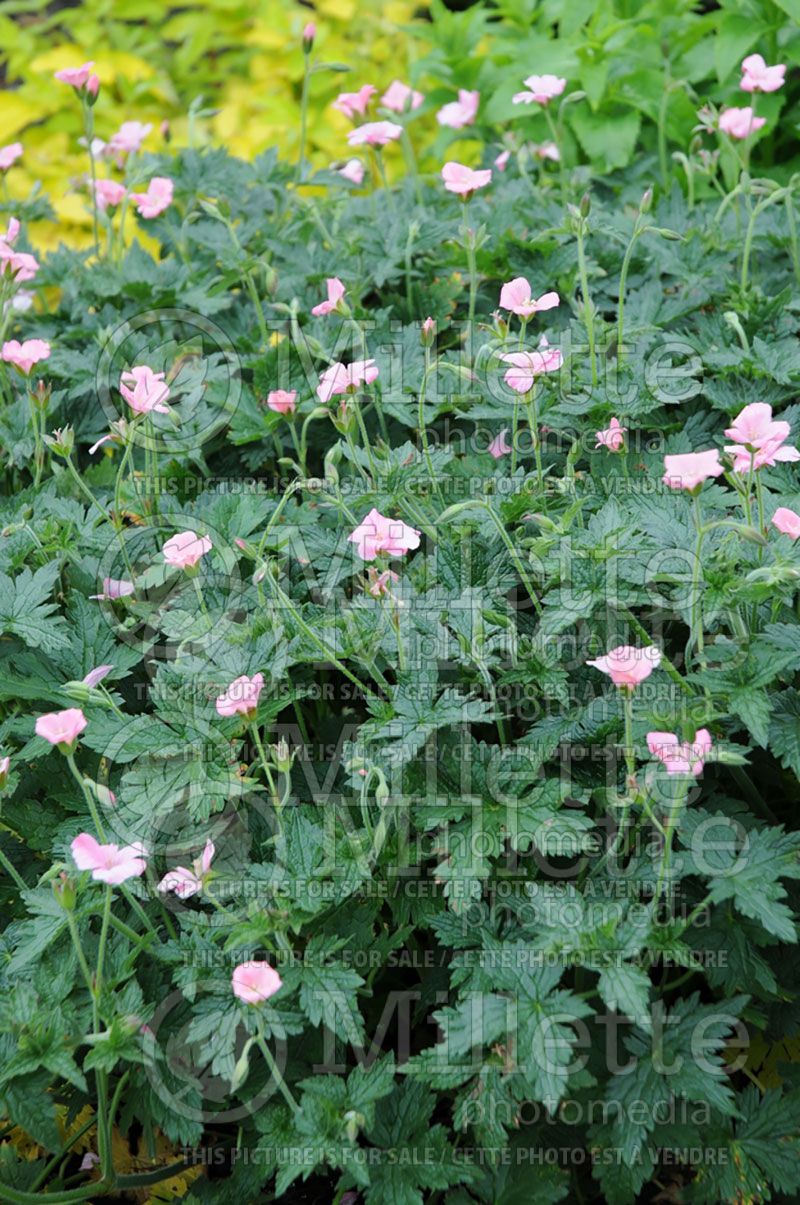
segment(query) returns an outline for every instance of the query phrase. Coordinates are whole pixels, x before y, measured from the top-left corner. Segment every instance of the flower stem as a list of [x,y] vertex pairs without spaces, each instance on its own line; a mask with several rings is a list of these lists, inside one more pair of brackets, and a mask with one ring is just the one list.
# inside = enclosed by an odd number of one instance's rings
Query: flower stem
[[589,348],[592,387],[596,388],[598,381],[595,348],[594,315],[589,290],[587,269],[584,244],[584,220],[581,216],[578,221],[577,234],[578,261],[585,321]]
[[67,762],[73,777],[80,787],[91,816],[96,828],[98,837],[105,844],[106,838],[104,827],[90,790],[83,776],[78,769],[75,762],[73,753],[68,753]]
[[699,493],[694,495],[694,515],[696,535],[696,541],[692,577],[691,622],[690,639],[690,644],[696,644],[698,659],[702,670],[707,668],[704,652],[704,642],[702,608],[701,562],[702,547],[705,531],[703,527]]
[[291,1111],[296,1115],[300,1112],[300,1108],[291,1093],[266,1042],[262,1025],[259,1021],[256,1036],[256,1040],[278,1088],[283,1096]]
[[309,94],[309,86],[311,73],[310,54],[304,50],[304,70],[301,97],[300,132],[298,161],[295,179],[296,184],[302,183],[305,165],[305,156]]

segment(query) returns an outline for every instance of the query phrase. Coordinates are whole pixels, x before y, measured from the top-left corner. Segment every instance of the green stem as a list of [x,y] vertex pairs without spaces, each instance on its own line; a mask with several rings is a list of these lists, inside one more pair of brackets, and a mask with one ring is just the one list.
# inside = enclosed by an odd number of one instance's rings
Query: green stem
[[568,199],[568,193],[565,168],[562,149],[560,133],[556,127],[547,105],[544,105],[544,112],[552,140],[558,151],[559,157],[558,162],[560,187],[562,204],[566,207]]
[[94,152],[92,147],[94,126],[93,109],[84,97],[83,103],[84,109],[84,127],[90,165],[91,187],[91,197],[93,221],[93,229],[95,256],[99,259],[99,241],[98,208],[96,189],[96,169]]
[[621,367],[623,360],[624,318],[624,304],[629,268],[636,241],[640,234],[639,218],[638,215],[632,235],[625,252],[620,275],[617,326],[617,366]]
[[253,718],[250,722],[249,726],[258,752],[260,761],[266,777],[269,789],[276,812],[280,813],[280,798],[276,789],[269,762],[261,738],[256,720]]
[[309,86],[311,73],[310,66],[310,56],[309,52],[304,52],[304,70],[301,97],[301,108],[299,154],[295,180],[296,185],[301,183],[304,176],[308,104],[309,100]]
[[66,456],[65,461],[66,465],[69,472],[82,494],[86,497],[90,504],[96,508],[104,520],[108,520],[108,516],[106,511],[95,497],[78,473],[72,461],[71,456]]
[[701,587],[702,565],[701,558],[704,533],[699,495],[699,492],[694,495],[694,515],[696,535],[696,539],[692,577],[691,619],[690,645],[696,645],[698,658],[702,671],[707,668],[704,651],[704,640],[702,610],[702,591]]
[[791,194],[791,189],[777,189],[772,193],[764,198],[755,205],[750,213],[743,246],[740,282],[740,288],[744,291],[748,288],[749,274],[749,264],[757,217],[770,205],[783,200],[787,194]]
[[538,427],[538,418],[536,396],[536,381],[532,388],[526,395],[526,405],[537,473],[538,489],[543,498],[543,503],[546,507],[544,500],[544,483],[541,450]]
[[97,832],[97,836],[102,843],[106,842],[105,830],[97,808],[96,803],[84,778],[76,766],[73,753],[68,753],[66,759],[73,777],[80,787]]
[[584,218],[578,218],[577,234],[578,261],[586,329],[589,346],[592,388],[596,388],[598,381],[595,348],[594,315],[589,290],[587,269],[584,244]]
[[425,366],[418,399],[418,427],[425,461],[431,485],[437,496],[441,505],[444,506],[444,500],[441,493],[441,489],[436,476],[432,460],[429,444],[424,410],[429,376],[431,370],[430,355],[430,350],[427,346],[424,350]]
[[263,1031],[262,1022],[259,1023],[256,1035],[256,1040],[278,1088],[294,1115],[298,1115],[300,1111],[299,1107],[287,1085],[267,1044]]
[[0,849],[0,865],[2,865],[17,887],[21,891],[28,891],[27,885],[2,849]]

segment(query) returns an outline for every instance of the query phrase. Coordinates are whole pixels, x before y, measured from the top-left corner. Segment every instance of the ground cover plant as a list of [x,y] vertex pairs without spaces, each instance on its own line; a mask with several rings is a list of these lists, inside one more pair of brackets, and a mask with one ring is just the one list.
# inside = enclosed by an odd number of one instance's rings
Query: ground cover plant
[[[299,10],[300,102],[294,152],[239,159],[217,144],[145,150],[137,111],[109,138],[102,61],[55,65],[66,127],[85,158],[74,188],[85,206],[89,245],[41,250],[31,235],[52,214],[42,194],[6,195],[0,253],[0,433],[4,489],[0,505],[0,1200],[418,1203],[794,1201],[800,1191],[797,913],[800,702],[798,405],[800,280],[795,131],[799,36],[790,2],[696,11],[689,6],[510,5],[447,12],[396,33],[426,43],[411,80],[340,74],[329,115],[341,130],[341,155],[320,168],[310,149],[313,80],[330,75],[310,8]],[[19,158],[13,142],[0,150],[10,184]]]

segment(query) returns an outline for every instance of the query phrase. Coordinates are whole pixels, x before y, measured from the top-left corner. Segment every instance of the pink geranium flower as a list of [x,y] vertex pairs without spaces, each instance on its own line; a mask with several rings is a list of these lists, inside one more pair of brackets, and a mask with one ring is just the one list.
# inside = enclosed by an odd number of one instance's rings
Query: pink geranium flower
[[750,105],[741,108],[733,107],[724,110],[719,117],[719,129],[732,137],[738,139],[744,139],[764,126],[766,122],[765,118],[755,116]]
[[364,177],[364,167],[361,161],[357,158],[353,158],[338,169],[338,174],[358,187],[362,184]]
[[782,420],[772,420],[772,407],[765,403],[753,403],[744,407],[725,434],[736,442],[732,445],[726,445],[724,450],[734,458],[733,470],[740,473],[772,465],[778,462],[795,461],[800,459],[800,451],[783,443],[790,434],[790,424]]
[[752,468],[756,470],[766,467],[770,467],[779,462],[794,462],[800,460],[800,451],[793,447],[784,445],[781,437],[775,436],[754,452],[740,445],[726,445],[724,450],[733,456],[733,470],[738,473],[749,473]]
[[12,245],[18,235],[20,226],[19,221],[12,217],[9,222],[9,226],[4,237],[0,239],[0,272],[12,275],[18,284],[33,280],[39,268],[38,262],[34,256],[28,253],[14,251]]
[[500,152],[493,162],[498,171],[503,172],[506,168],[511,156],[511,151],[506,149]]
[[371,384],[379,375],[379,371],[373,359],[363,361],[354,361],[348,367],[341,363],[333,364],[320,375],[320,383],[316,391],[320,401],[326,402],[336,395],[354,392],[364,384]]
[[102,585],[102,592],[88,597],[92,599],[104,600],[116,600],[120,598],[132,595],[135,589],[133,582],[128,581],[124,579],[114,579],[110,577],[104,577]]
[[104,211],[109,206],[117,206],[124,198],[126,191],[125,185],[109,179],[96,180],[95,187],[95,196],[98,208]]
[[382,97],[380,103],[382,107],[397,113],[402,113],[417,109],[422,105],[424,98],[421,93],[412,89],[407,85],[398,80],[394,80]]
[[458,129],[474,124],[479,105],[480,97],[479,91],[469,91],[461,89],[458,94],[458,100],[445,105],[437,113],[437,122],[442,126]]
[[697,730],[693,743],[681,742],[677,736],[670,733],[653,731],[647,734],[647,743],[650,753],[664,764],[668,775],[692,775],[696,777],[702,773],[705,759],[712,750],[712,739],[707,729]]
[[369,593],[374,597],[378,597],[391,594],[390,584],[394,584],[400,580],[398,574],[391,570],[387,569],[379,572],[375,567],[371,566],[368,571],[369,587]]
[[269,392],[267,399],[267,407],[273,411],[284,415],[293,412],[296,408],[296,401],[297,391],[274,390]]
[[372,508],[359,525],[348,537],[348,541],[356,544],[359,555],[366,561],[373,561],[381,553],[392,557],[403,556],[407,552],[419,547],[421,533],[400,520],[383,516],[376,508]]
[[502,286],[500,297],[500,306],[521,317],[529,318],[535,314],[556,307],[560,304],[559,295],[555,292],[548,292],[542,295],[537,299],[533,299],[530,283],[524,278],[519,277],[508,282]]
[[356,117],[363,117],[369,106],[371,100],[378,90],[372,84],[365,84],[356,92],[342,92],[332,103],[332,107],[352,120]]
[[559,371],[563,364],[563,356],[560,350],[549,346],[544,336],[537,351],[525,351],[505,354],[499,357],[505,363],[512,365],[504,377],[506,384],[514,391],[521,394],[527,393],[533,388],[536,378],[541,375]]
[[229,717],[239,714],[251,717],[255,714],[264,683],[263,674],[257,673],[251,678],[246,675],[242,675],[231,682],[224,692],[217,697],[215,705],[217,713],[222,717]]
[[662,478],[663,483],[673,489],[694,490],[709,478],[716,478],[725,471],[719,461],[719,450],[713,449],[701,452],[669,455],[664,456],[665,473]]
[[35,720],[35,733],[52,745],[65,746],[72,746],[80,734],[86,727],[88,721],[80,708],[71,708],[59,712],[49,713],[40,716]]
[[351,130],[346,137],[350,146],[367,145],[381,147],[392,141],[397,140],[402,134],[402,127],[390,121],[379,121],[366,123]]
[[173,182],[170,178],[154,177],[149,182],[147,193],[132,193],[131,198],[136,205],[137,211],[143,218],[148,219],[156,217],[166,210],[172,202],[174,189]]
[[589,660],[585,663],[608,675],[616,686],[632,689],[645,680],[660,663],[662,654],[656,646],[650,646],[640,649],[630,646],[618,646],[606,655],[594,660]]
[[107,144],[105,150],[107,154],[117,156],[134,153],[139,151],[145,139],[152,130],[152,124],[135,121],[125,121]]
[[561,158],[559,150],[555,142],[551,141],[546,141],[540,144],[535,144],[530,147],[535,157],[541,160],[549,160],[559,162]]
[[442,168],[441,174],[446,190],[469,199],[474,191],[489,184],[492,178],[492,169],[475,170],[454,161],[448,161]]
[[339,308],[339,303],[345,295],[345,287],[339,278],[328,278],[326,282],[327,292],[327,299],[313,307],[311,311],[312,315],[317,316],[324,316]]
[[779,532],[786,535],[795,540],[800,536],[800,514],[789,508],[781,507],[775,511],[771,521]]
[[562,94],[566,85],[566,79],[550,74],[532,75],[523,81],[527,90],[516,93],[513,97],[513,104],[526,104],[537,103],[541,105],[547,105],[550,100]]
[[132,878],[140,876],[146,870],[146,852],[141,843],[120,847],[113,843],[99,844],[95,838],[87,833],[82,833],[71,842],[72,855],[78,869],[82,871],[90,870],[94,880],[111,885],[118,885]]
[[750,92],[773,92],[778,90],[783,86],[786,67],[783,63],[768,67],[761,54],[753,54],[746,57],[741,64],[742,76],[740,86],[743,91]]
[[206,536],[199,536],[191,529],[177,534],[165,542],[162,549],[165,562],[171,566],[181,568],[194,568],[203,556],[213,548],[212,541]]
[[488,453],[495,459],[499,459],[503,456],[512,452],[512,448],[507,442],[505,438],[508,428],[504,428],[491,442],[487,449]]
[[94,61],[88,61],[79,67],[63,69],[55,72],[54,79],[72,86],[80,91],[87,85],[92,75],[92,70],[94,66]]
[[616,417],[612,417],[608,428],[595,432],[597,441],[595,446],[598,448],[603,447],[612,452],[617,452],[623,449],[624,445],[624,438],[627,428],[622,427]]
[[10,768],[10,756],[5,756],[0,759],[0,788],[5,786]]
[[21,143],[17,142],[0,147],[0,171],[7,171],[23,153],[23,147]]
[[212,859],[215,853],[215,846],[211,840],[207,840],[202,854],[193,862],[192,869],[179,866],[167,872],[158,884],[158,890],[162,892],[173,891],[180,899],[185,899],[199,893],[204,887],[211,868]]
[[50,344],[43,340],[37,339],[31,339],[21,343],[15,339],[4,343],[2,349],[2,359],[6,362],[12,364],[24,375],[29,375],[36,364],[50,357],[51,351]]
[[119,388],[121,395],[135,413],[144,414],[152,412],[169,413],[169,408],[164,404],[170,395],[169,387],[165,384],[165,372],[154,372],[149,366],[143,365],[122,373]]
[[282,981],[278,973],[265,961],[251,961],[238,965],[234,970],[232,976],[232,989],[235,996],[247,1004],[260,1005],[282,988]]

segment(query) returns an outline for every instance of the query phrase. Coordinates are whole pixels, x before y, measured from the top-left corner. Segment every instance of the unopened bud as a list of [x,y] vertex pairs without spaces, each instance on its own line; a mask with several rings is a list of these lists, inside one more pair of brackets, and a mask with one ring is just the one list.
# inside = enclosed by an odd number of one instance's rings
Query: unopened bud
[[584,218],[588,217],[591,211],[591,199],[590,195],[587,191],[581,199],[579,209],[580,216]]
[[435,320],[431,317],[427,317],[422,324],[421,337],[421,342],[423,347],[431,347],[434,342],[436,334],[436,325]]
[[653,191],[652,187],[648,187],[643,194],[640,204],[640,213],[645,214],[649,213],[652,207],[653,195]]
[[305,26],[302,33],[302,44],[304,54],[309,55],[312,49],[316,35],[316,24],[313,22],[308,22]]

